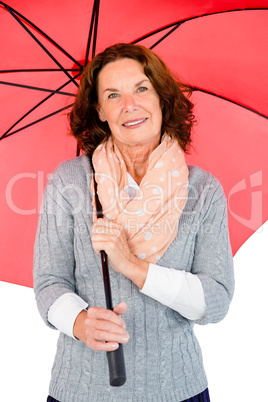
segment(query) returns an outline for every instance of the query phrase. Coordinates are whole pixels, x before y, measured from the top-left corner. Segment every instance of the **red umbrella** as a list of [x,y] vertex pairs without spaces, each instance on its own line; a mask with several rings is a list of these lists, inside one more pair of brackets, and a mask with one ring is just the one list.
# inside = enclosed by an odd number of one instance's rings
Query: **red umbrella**
[[267,190],[268,100],[267,92],[268,74],[268,0],[243,0],[224,1],[174,0],[135,0],[126,3],[121,0],[105,1],[73,0],[45,0],[42,4],[28,0],[9,0],[7,4],[0,0],[0,103],[1,107],[0,144],[1,177],[0,188],[0,231],[1,245],[0,280],[32,287],[32,265],[33,247],[40,203],[47,177],[62,160],[76,157],[76,142],[67,135],[68,127],[66,115],[73,101],[77,88],[78,76],[92,55],[117,42],[134,42],[153,48],[179,77],[194,87],[193,99],[197,124],[193,133],[194,147],[187,163],[196,164],[213,173],[222,183],[228,200],[231,243],[235,253],[245,240],[267,220],[268,214]]

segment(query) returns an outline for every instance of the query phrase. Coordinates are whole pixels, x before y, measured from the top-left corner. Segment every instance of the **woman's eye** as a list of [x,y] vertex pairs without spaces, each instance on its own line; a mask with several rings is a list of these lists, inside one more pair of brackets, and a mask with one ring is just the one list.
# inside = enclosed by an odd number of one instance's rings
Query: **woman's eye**
[[138,92],[144,92],[148,89],[145,87],[139,87],[138,90]]
[[116,93],[110,93],[112,94],[109,94],[108,98],[112,99],[110,98],[115,98],[119,95]]

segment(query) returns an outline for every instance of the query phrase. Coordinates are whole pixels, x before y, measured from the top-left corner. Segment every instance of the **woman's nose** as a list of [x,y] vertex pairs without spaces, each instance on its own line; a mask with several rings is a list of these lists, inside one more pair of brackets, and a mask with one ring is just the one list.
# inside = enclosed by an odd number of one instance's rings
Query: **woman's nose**
[[137,107],[137,103],[134,95],[132,94],[126,94],[123,99],[123,105],[124,111],[132,111],[136,109]]

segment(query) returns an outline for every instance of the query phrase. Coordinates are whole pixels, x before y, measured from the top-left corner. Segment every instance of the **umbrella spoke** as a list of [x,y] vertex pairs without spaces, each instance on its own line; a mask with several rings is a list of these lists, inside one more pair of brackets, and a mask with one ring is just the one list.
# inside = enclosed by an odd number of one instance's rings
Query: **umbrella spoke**
[[261,7],[259,8],[251,8],[235,9],[220,11],[208,13],[193,17],[187,18],[183,20],[174,22],[163,27],[157,29],[140,37],[135,40],[130,42],[132,44],[136,44],[150,37],[168,29],[174,27],[174,28],[157,41],[157,42],[150,47],[150,49],[152,49],[165,39],[168,36],[180,26],[184,23],[199,18],[201,18],[218,14],[228,13],[232,12],[251,11],[264,11],[268,10],[268,8],[266,7]]
[[[56,93],[52,93],[49,95],[37,104],[31,109],[26,113],[11,126],[0,138],[0,140],[5,138],[9,135],[6,135],[18,124],[25,118],[30,114],[36,109],[52,97]],[[59,91],[70,83],[71,81],[70,80],[56,89]],[[80,74],[79,72],[74,78],[76,79]],[[26,127],[25,125],[24,129]],[[13,134],[15,134],[14,131]]]
[[197,91],[205,93],[209,95],[214,96],[229,102],[241,107],[250,111],[264,118],[268,119],[268,116],[265,115],[252,108],[237,102],[232,100],[228,98],[217,94],[197,87],[191,86],[193,87],[191,87],[193,91]]
[[66,92],[63,92],[55,90],[48,89],[37,87],[20,84],[18,84],[10,82],[0,81],[0,84],[5,85],[13,86],[23,88],[40,91],[44,92],[48,92],[52,93],[57,94],[68,96],[76,96],[75,94]]
[[74,105],[72,104],[69,105],[51,113],[39,119],[35,120],[35,121],[24,126],[6,135],[4,135],[0,137],[0,141],[23,130],[36,124],[59,113],[67,109],[72,107]]
[[[3,2],[1,1],[0,0],[0,5],[7,9],[6,10],[10,12],[10,10],[14,13],[15,13],[28,24],[38,32],[44,37],[57,48],[71,60],[77,65],[81,68],[83,67],[78,61],[65,50],[56,42],[43,31],[39,28],[33,23],[32,22],[17,11]],[[59,70],[62,71],[62,70],[63,69]]]
[[171,28],[177,25],[183,23],[178,21],[174,23],[173,23],[157,29],[156,30],[146,34],[133,41],[129,42],[132,44],[136,44],[156,34],[162,32],[160,31],[165,31],[166,29]]
[[181,21],[180,23],[179,23],[168,32],[161,38],[150,47],[151,50],[161,42],[167,37],[175,31],[182,23]]
[[[28,72],[32,73],[33,72],[60,72],[63,70],[59,69],[14,69],[12,70],[0,70],[0,74],[3,73],[17,73],[24,72],[22,73]],[[71,72],[79,72],[82,70],[80,69],[66,69],[66,71]]]
[[97,33],[98,22],[99,10],[99,6],[100,0],[95,0],[93,6],[92,14],[89,32],[86,50],[85,62],[84,66],[88,65],[89,53],[92,39],[93,27],[94,29],[93,45],[92,50],[92,57],[94,56],[95,52],[96,43]]
[[88,38],[86,50],[85,65],[86,66],[88,64],[89,54],[91,42],[92,35],[94,23],[95,17],[95,15],[96,1],[94,1],[92,14],[90,26]]
[[[14,18],[24,29],[32,38],[45,52],[60,68],[62,72],[66,74],[68,78],[72,80],[73,83],[77,86],[78,86],[78,84],[64,68],[59,62],[48,50],[37,38],[18,17],[16,12],[13,12],[11,8],[9,6],[5,5],[5,7]],[[0,2],[3,4],[5,3]]]
[[92,59],[95,55],[96,44],[97,38],[98,21],[99,13],[99,8],[100,0],[95,0],[96,2],[96,14],[95,19],[94,34],[93,38],[92,53]]

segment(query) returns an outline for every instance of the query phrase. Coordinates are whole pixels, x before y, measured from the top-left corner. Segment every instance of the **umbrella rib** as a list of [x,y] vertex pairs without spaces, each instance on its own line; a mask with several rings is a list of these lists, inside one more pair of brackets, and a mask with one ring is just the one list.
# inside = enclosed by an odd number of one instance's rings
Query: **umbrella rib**
[[223,96],[222,96],[206,90],[204,90],[200,88],[192,86],[191,88],[193,91],[197,91],[205,93],[209,95],[214,96],[229,102],[241,107],[262,117],[266,119],[268,119],[268,116],[265,115],[252,108],[239,103]]
[[92,13],[90,26],[88,38],[86,50],[85,63],[84,67],[88,64],[89,54],[90,47],[91,43],[93,29],[95,17],[96,7],[96,0],[95,0],[93,6],[93,8]]
[[[44,103],[54,95],[54,93],[53,93],[49,95],[37,104],[31,109],[26,113],[17,121],[1,136],[1,139],[4,139],[11,130],[19,123],[36,109]],[[68,81],[57,89],[58,91],[60,90],[70,83],[71,82],[70,80]],[[75,78],[81,74],[79,73],[73,78]]]
[[56,42],[43,31],[39,28],[33,23],[32,22],[17,11],[5,3],[1,1],[0,0],[0,4],[3,5],[6,10],[10,12],[9,10],[12,10],[12,12],[17,14],[17,15],[31,26],[43,36],[56,47],[71,60],[77,65],[81,68],[83,67],[80,63],[65,50]]
[[[135,44],[146,39],[159,33],[169,28],[176,26],[175,30],[177,28],[184,23],[195,19],[209,16],[231,12],[252,11],[267,11],[268,7],[264,7],[262,8],[252,8],[236,9],[221,11],[205,14],[198,16],[188,18],[184,20],[174,22],[158,29],[152,32],[146,34],[135,40],[130,42],[131,44]],[[169,33],[164,35],[164,37],[159,39],[156,43],[152,45],[151,49],[154,47],[164,39],[171,33],[174,31],[172,31]]]
[[92,53],[92,59],[95,55],[96,46],[97,36],[98,22],[99,16],[99,12],[100,0],[95,0],[96,2],[96,13],[94,23],[94,34],[93,38]]
[[64,68],[58,61],[48,50],[26,26],[13,12],[8,6],[7,8],[9,12],[16,20],[26,31],[32,38],[55,63],[59,66],[62,71],[63,72],[67,75],[69,79],[71,79],[73,83],[77,86],[78,86],[78,84]]
[[71,104],[69,105],[51,113],[39,119],[34,121],[35,122],[29,123],[29,124],[14,131],[4,136],[0,137],[0,141],[3,140],[3,139],[15,134],[42,121],[59,113],[73,106],[73,104]]
[[[63,70],[59,69],[14,69],[12,70],[0,70],[0,74],[3,73],[9,73],[32,72],[60,72]],[[75,69],[66,69],[66,71],[75,72],[81,71],[81,69],[77,69],[73,68]]]
[[155,47],[167,37],[172,33],[178,28],[179,28],[182,23],[181,21],[180,23],[179,23],[172,28],[172,29],[156,42],[150,47],[151,50]]
[[75,94],[66,92],[60,92],[62,91],[48,89],[37,87],[20,84],[18,84],[10,82],[0,81],[0,84],[5,85],[18,87],[23,88],[40,91],[43,92],[48,92],[50,93],[63,95],[68,96],[76,96]]
[[[177,21],[160,28],[156,29],[156,30],[146,34],[135,40],[130,42],[131,44],[135,44],[159,33],[173,27],[175,28],[174,30],[184,23],[185,22],[194,19],[202,17],[200,16],[197,17],[192,17],[188,19],[180,21]],[[168,34],[166,34],[165,33],[164,38],[168,36]],[[163,41],[162,40],[162,38],[160,38],[159,42]],[[170,33],[174,31],[172,29]],[[155,44],[151,46],[155,47]],[[210,15],[212,14],[207,14]]]

